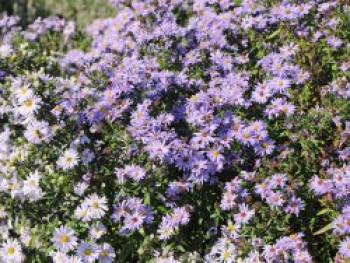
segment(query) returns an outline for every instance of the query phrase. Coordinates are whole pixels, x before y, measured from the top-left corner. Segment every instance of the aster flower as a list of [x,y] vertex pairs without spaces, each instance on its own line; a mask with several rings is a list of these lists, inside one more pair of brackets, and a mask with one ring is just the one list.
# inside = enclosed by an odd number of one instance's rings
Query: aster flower
[[338,48],[339,47],[343,44],[342,40],[332,35],[327,38],[327,43],[334,48]]
[[62,156],[60,156],[57,162],[58,167],[59,167],[65,170],[70,169],[74,167],[78,164],[79,160],[79,157],[77,151],[73,149],[69,149],[65,151]]
[[221,209],[225,210],[229,210],[236,206],[237,204],[236,200],[237,196],[236,194],[233,194],[229,192],[225,193],[224,194],[220,205]]
[[266,198],[269,194],[272,189],[270,182],[270,181],[265,179],[261,184],[257,184],[255,187],[255,193],[259,194],[262,198]]
[[236,248],[228,238],[222,238],[217,241],[217,242],[212,248],[210,252],[206,257],[206,262],[218,262],[231,263],[236,262],[237,256],[237,250]]
[[316,194],[321,195],[326,193],[330,191],[332,187],[332,183],[330,180],[326,179],[322,179],[320,178],[316,175],[314,175],[312,179],[310,181],[310,186],[313,191],[315,191]]
[[23,252],[22,254],[22,249],[18,241],[13,239],[7,239],[9,240],[5,241],[1,244],[0,253],[0,257],[4,262],[17,263],[23,262],[25,258]]
[[14,93],[16,98],[19,102],[23,102],[28,99],[34,96],[34,92],[33,89],[30,88],[30,84],[23,84],[19,87],[14,87],[15,91]]
[[162,225],[158,228],[157,232],[159,236],[159,239],[162,240],[166,240],[170,238],[171,236],[175,234],[175,232],[174,228],[168,228],[170,227],[166,225]]
[[[349,152],[346,145],[350,129],[342,106],[350,95],[346,69],[347,57],[343,51],[350,46],[344,42],[344,7],[336,1],[281,1],[272,3],[258,0],[132,1],[128,0],[110,0],[119,10],[115,17],[96,20],[85,29],[91,40],[91,46],[83,51],[75,49],[61,56],[54,47],[62,47],[61,38],[68,49],[77,44],[68,42],[75,30],[74,23],[57,18],[40,18],[22,30],[16,25],[20,19],[0,14],[0,60],[5,68],[0,73],[0,191],[5,197],[0,214],[0,229],[6,242],[13,236],[19,236],[22,243],[32,245],[29,252],[39,250],[55,262],[65,263],[92,262],[116,262],[116,254],[110,244],[96,245],[88,242],[101,240],[113,222],[123,236],[107,235],[112,245],[124,241],[138,247],[143,241],[132,233],[153,222],[157,229],[152,226],[143,234],[146,241],[156,234],[151,243],[158,247],[171,238],[182,243],[184,251],[164,251],[152,260],[159,262],[242,262],[246,263],[292,261],[303,263],[313,262],[302,233],[287,235],[274,231],[274,244],[269,238],[262,240],[248,234],[261,233],[269,218],[260,217],[267,204],[292,218],[310,204],[295,195],[305,196],[305,185],[309,187],[317,200],[321,198],[339,214],[332,222],[334,239],[341,239],[335,261],[340,261],[347,257],[345,243],[349,232],[349,211],[350,167],[347,163]],[[219,207],[217,192],[224,185],[220,206],[232,220],[220,225],[216,214],[208,221],[191,230],[200,238],[181,242],[180,227],[190,223],[192,207],[183,205],[190,203],[196,211],[194,221],[202,222],[203,207],[213,214]],[[335,253],[335,242],[318,242],[322,235],[311,237],[306,231],[305,240],[316,240],[318,257],[329,260]],[[54,215],[63,225],[55,230],[51,240],[56,251],[50,254],[41,248],[47,240],[46,223]],[[306,182],[308,175],[278,174],[274,171],[297,171],[300,165],[294,161],[306,157],[304,172],[318,167],[321,174]],[[191,246],[206,234],[213,240],[219,233],[223,235],[215,242],[201,242],[202,251],[211,251],[203,258],[192,259]],[[300,149],[300,140],[305,138],[321,147],[318,157],[306,155],[309,149]],[[73,230],[65,226],[65,222],[79,226],[79,235],[90,240],[78,241]],[[322,82],[315,106],[312,98],[315,79]],[[37,236],[18,228],[17,224],[32,227],[43,240],[42,245]],[[281,224],[288,229],[304,228],[290,220]],[[45,171],[45,179],[25,172],[34,170]],[[41,188],[45,189],[45,202],[33,203],[43,194]],[[268,226],[279,229],[282,218],[275,217],[276,225]],[[107,216],[111,202],[115,202],[112,215]],[[141,255],[141,248],[139,257],[152,257],[152,251]],[[3,256],[1,246],[0,261],[12,262]],[[321,61],[330,63],[315,64],[314,55]],[[56,204],[61,205],[44,209],[46,204]],[[40,43],[34,46],[22,38]],[[61,177],[70,170],[74,176]],[[310,65],[318,70],[306,72]],[[302,213],[307,222],[311,215]],[[113,178],[113,165],[118,167]],[[42,215],[43,220],[30,220]],[[133,250],[130,260],[137,257]],[[52,158],[59,153],[57,162]]]
[[275,259],[277,258],[279,254],[279,250],[277,249],[275,245],[266,245],[265,247],[264,245],[263,257],[264,255],[265,259],[270,260],[270,261]]
[[123,201],[116,205],[113,205],[113,214],[112,216],[113,220],[118,221],[120,221],[122,217],[126,216],[128,214],[129,210],[128,204],[126,200],[123,200]]
[[265,111],[266,115],[271,119],[284,115],[289,116],[293,114],[295,110],[295,106],[293,104],[289,103],[284,99],[279,98],[277,99],[273,99],[270,105],[268,106],[267,107]]
[[285,174],[274,174],[271,179],[270,182],[271,187],[275,188],[278,187],[284,188],[286,186],[287,178]]
[[83,242],[79,244],[77,248],[77,254],[83,261],[84,262],[95,262],[99,254],[97,245],[88,243],[87,242]]
[[61,226],[61,227],[55,229],[51,241],[53,242],[57,249],[63,252],[67,252],[73,250],[77,245],[77,237],[73,234],[75,234],[74,230],[70,228],[65,226]]
[[107,201],[105,197],[100,197],[96,194],[93,194],[85,198],[84,202],[88,207],[88,208],[91,218],[96,219],[100,218],[104,216],[108,208],[107,205]]
[[113,247],[109,244],[107,243],[103,243],[99,248],[99,253],[98,258],[99,262],[104,263],[110,263],[114,262],[115,254]]
[[96,240],[100,239],[105,233],[106,235],[107,230],[105,226],[101,223],[97,223],[96,225],[92,225],[89,229],[89,233],[92,238]]
[[67,262],[69,262],[69,260],[68,256],[64,253],[59,251],[56,251],[51,254],[51,258],[54,263]]
[[228,221],[228,224],[222,227],[222,232],[223,230],[224,234],[228,236],[229,238],[234,239],[238,237],[239,237],[239,233],[238,233],[241,227],[239,224],[233,224],[232,221]]
[[252,218],[254,216],[255,212],[254,210],[250,210],[247,205],[243,203],[238,205],[239,211],[238,213],[234,215],[234,218],[237,223],[244,224],[248,223]]
[[81,155],[81,159],[85,164],[89,164],[90,163],[94,160],[95,156],[95,154],[89,149],[84,149],[84,150]]
[[22,190],[25,195],[29,196],[32,200],[36,200],[40,198],[42,195],[42,191],[39,184],[40,180],[42,177],[37,170],[33,173],[30,173],[28,177],[23,182],[23,186]]
[[266,200],[272,208],[274,208],[281,207],[284,203],[285,201],[281,192],[279,191],[275,191],[277,192],[273,192],[268,195]]
[[145,178],[146,174],[146,172],[139,166],[131,165],[124,167],[124,173],[128,175],[129,177],[138,182],[139,181]]
[[89,185],[85,182],[81,182],[77,183],[74,187],[74,193],[79,196],[83,196],[84,194],[84,193],[88,187]]
[[287,79],[278,77],[276,77],[271,80],[273,89],[275,92],[284,93],[285,93],[290,86],[291,85],[291,81]]
[[33,96],[28,97],[24,100],[19,102],[18,108],[17,109],[20,114],[27,117],[32,115],[39,110],[39,106],[41,102],[41,98],[35,95],[31,95]]
[[350,258],[350,239],[348,236],[347,238],[341,241],[339,245],[339,252],[344,256],[346,257],[344,258]]
[[92,218],[92,213],[89,206],[85,203],[83,203],[75,209],[74,214],[75,218],[82,220],[84,222],[90,221]]
[[24,136],[26,137],[28,141],[34,144],[39,144],[43,142],[43,141],[48,142],[53,134],[52,130],[47,122],[43,121],[35,121],[29,123],[25,132],[24,131]]
[[4,45],[0,45],[0,58],[4,59],[5,58],[9,57],[13,51],[12,47],[8,44],[2,44]]
[[289,213],[294,214],[298,216],[300,212],[300,211],[304,209],[305,205],[304,201],[300,198],[298,198],[294,196],[291,197],[289,201],[287,207],[285,209],[286,212]]
[[127,230],[132,230],[139,229],[142,225],[143,224],[145,219],[145,215],[144,215],[140,213],[134,212],[136,213],[126,215],[124,222],[124,228],[129,229]]

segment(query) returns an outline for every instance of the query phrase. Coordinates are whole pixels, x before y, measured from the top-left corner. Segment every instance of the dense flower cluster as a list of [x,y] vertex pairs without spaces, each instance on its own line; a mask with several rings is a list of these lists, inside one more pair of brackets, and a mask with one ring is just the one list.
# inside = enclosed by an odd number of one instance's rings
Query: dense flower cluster
[[4,15],[0,20],[1,37],[0,56],[0,207],[1,230],[0,262],[49,262],[202,262],[346,262],[350,257],[350,160],[349,43],[349,6],[343,1],[304,1],[156,0],[111,1],[118,9],[117,17],[96,20],[86,28],[86,36],[76,31],[74,23],[54,17],[37,20],[24,29],[18,27],[19,18]]

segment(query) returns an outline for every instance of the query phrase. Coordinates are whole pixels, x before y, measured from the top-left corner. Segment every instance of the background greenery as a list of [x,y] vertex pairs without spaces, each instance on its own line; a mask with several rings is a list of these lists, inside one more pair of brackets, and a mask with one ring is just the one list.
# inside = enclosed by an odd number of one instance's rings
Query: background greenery
[[77,22],[78,26],[85,26],[95,19],[113,16],[116,10],[108,4],[108,0],[33,0],[0,0],[0,12],[6,12],[9,14],[14,14],[18,15],[23,19],[23,23],[29,22],[40,16],[44,17],[52,15],[57,15],[65,18],[69,20],[73,20]]

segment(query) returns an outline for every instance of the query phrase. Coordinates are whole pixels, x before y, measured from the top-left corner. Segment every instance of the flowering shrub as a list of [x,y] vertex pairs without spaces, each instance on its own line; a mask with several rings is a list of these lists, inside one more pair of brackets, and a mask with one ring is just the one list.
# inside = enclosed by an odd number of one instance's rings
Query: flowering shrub
[[17,27],[19,18],[5,16],[1,18],[0,74],[1,82],[0,105],[0,156],[1,240],[0,257],[3,262],[189,262],[345,262],[350,259],[350,149],[348,145],[350,132],[349,36],[349,5],[344,1],[232,1],[226,0],[114,1],[110,3],[118,8],[117,17],[96,20],[82,32],[76,32],[74,23],[55,18],[38,19],[26,28]]

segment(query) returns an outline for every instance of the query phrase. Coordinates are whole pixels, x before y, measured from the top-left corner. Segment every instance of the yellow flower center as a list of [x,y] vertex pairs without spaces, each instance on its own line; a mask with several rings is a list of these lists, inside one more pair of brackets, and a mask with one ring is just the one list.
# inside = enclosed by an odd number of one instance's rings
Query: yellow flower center
[[230,254],[226,249],[223,254],[223,258],[225,259],[229,259],[230,258]]
[[24,101],[24,106],[29,108],[33,106],[33,104],[34,104],[32,99],[28,99]]
[[98,209],[99,207],[99,206],[98,202],[94,201],[93,203],[92,201],[92,206],[94,209]]
[[30,180],[29,181],[29,185],[32,186],[36,186],[36,180],[32,179]]
[[103,249],[100,253],[101,256],[104,257],[108,257],[109,254],[108,251],[104,250]]
[[289,110],[288,109],[286,106],[282,106],[281,111],[285,113]]
[[70,156],[68,156],[67,158],[66,156],[66,161],[67,163],[71,163],[73,160],[74,159]]
[[25,95],[27,93],[27,89],[23,88],[21,88],[20,91],[21,94]]
[[62,236],[61,234],[60,241],[62,243],[67,243],[69,239],[68,235],[67,234],[63,234]]
[[228,230],[231,232],[235,231],[235,226],[233,224],[229,224],[228,226]]
[[7,251],[8,254],[13,255],[15,252],[15,248],[13,246],[9,246],[6,251]]
[[84,253],[86,256],[90,256],[92,253],[91,249],[86,249],[85,248]]
[[198,97],[195,95],[193,95],[190,99],[191,101],[196,102],[198,101]]

